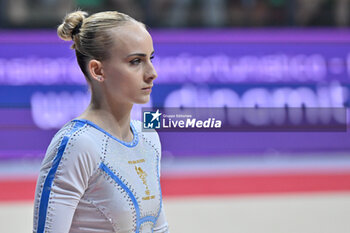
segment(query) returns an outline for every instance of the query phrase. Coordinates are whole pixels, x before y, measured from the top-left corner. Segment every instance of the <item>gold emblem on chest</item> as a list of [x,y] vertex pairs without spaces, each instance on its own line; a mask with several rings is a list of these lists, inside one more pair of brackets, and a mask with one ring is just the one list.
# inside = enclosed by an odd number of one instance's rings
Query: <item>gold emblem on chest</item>
[[[142,200],[150,200],[155,198],[155,195],[151,195],[151,193],[148,186],[147,181],[147,173],[139,166],[135,165],[134,167],[137,174],[141,180],[143,184],[144,184],[146,189],[145,192],[146,196],[142,197]],[[146,162],[145,161],[145,159],[140,159],[138,160],[128,161],[128,164],[132,165],[142,163]]]

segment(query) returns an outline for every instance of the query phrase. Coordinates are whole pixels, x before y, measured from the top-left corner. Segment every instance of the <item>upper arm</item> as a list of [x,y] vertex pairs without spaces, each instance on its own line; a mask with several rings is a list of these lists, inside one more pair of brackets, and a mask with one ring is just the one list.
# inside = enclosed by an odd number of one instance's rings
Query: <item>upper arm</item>
[[46,164],[47,169],[42,170],[39,177],[36,191],[40,193],[40,198],[36,196],[38,204],[35,210],[37,218],[34,223],[34,229],[38,232],[68,232],[70,228],[74,213],[77,206],[88,185],[90,178],[98,166],[98,158],[95,143],[86,138],[80,139],[75,138],[73,133],[73,135],[63,137],[52,160],[47,162],[51,164],[48,167]]
[[154,228],[154,233],[169,233],[167,220],[166,219],[163,208],[162,208],[159,216],[157,220],[156,224]]
[[[157,233],[169,233],[168,227],[168,223],[166,219],[164,211],[163,204],[160,205],[162,205],[161,210],[158,217],[157,221],[154,228],[154,232]],[[152,134],[152,142],[154,145],[155,150],[159,151],[158,152],[157,154],[159,155],[158,168],[159,174],[158,174],[160,177],[160,169],[161,151],[161,144],[159,136],[157,132],[155,130]]]
[[160,177],[161,162],[162,150],[160,138],[156,130],[152,130],[154,131],[146,132],[147,135],[148,133],[151,135],[149,135],[151,142],[153,145],[155,150],[156,150],[158,157],[158,174]]

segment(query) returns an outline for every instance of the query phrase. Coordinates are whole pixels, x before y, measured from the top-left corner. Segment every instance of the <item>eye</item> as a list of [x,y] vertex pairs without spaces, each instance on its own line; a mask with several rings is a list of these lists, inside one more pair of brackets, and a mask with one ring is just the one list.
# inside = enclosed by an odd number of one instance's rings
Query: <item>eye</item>
[[140,58],[136,58],[130,61],[131,66],[132,65],[137,65],[141,63],[141,59]]
[[151,63],[154,58],[153,54],[150,58],[151,61]]

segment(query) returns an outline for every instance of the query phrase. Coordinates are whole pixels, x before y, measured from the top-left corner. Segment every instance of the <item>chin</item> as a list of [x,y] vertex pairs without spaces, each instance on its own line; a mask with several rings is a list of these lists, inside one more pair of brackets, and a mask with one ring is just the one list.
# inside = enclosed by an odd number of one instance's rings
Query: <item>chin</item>
[[145,104],[149,102],[150,101],[150,97],[148,95],[148,97],[136,100],[134,103],[137,104]]

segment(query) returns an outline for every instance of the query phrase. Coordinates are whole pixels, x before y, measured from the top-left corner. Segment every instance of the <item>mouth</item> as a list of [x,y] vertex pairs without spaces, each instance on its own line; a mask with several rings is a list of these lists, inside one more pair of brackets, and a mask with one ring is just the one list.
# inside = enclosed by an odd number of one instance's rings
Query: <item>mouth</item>
[[149,94],[152,92],[152,86],[148,86],[150,87],[146,87],[141,89],[144,93]]
[[152,86],[147,87],[141,89],[143,90],[148,90],[152,89]]

